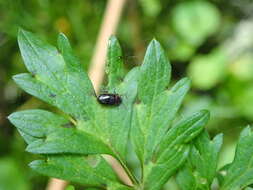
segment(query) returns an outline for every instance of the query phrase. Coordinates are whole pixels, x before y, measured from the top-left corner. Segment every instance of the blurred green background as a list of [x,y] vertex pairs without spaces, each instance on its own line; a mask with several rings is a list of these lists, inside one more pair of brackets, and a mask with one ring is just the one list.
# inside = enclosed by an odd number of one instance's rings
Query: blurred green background
[[[123,58],[128,69],[141,63],[146,46],[153,37],[160,41],[167,53],[173,68],[173,81],[186,76],[192,80],[192,87],[178,116],[179,119],[199,109],[205,108],[211,110],[211,120],[207,128],[212,136],[221,132],[225,134],[224,144],[220,161],[220,167],[233,159],[234,149],[237,137],[242,128],[253,121],[253,2],[249,0],[194,0],[128,0],[118,28],[117,36],[121,43],[124,53]],[[25,153],[25,144],[15,129],[11,125],[6,118],[11,112],[20,109],[39,108],[54,109],[25,93],[15,85],[11,78],[12,75],[26,71],[22,62],[18,48],[16,38],[18,26],[34,32],[52,44],[56,44],[57,35],[59,31],[64,32],[69,38],[75,51],[87,71],[91,58],[107,1],[103,0],[0,0],[0,130],[0,190],[34,190],[45,189],[47,178],[39,175],[30,170],[27,165],[30,161],[34,159],[34,155]],[[176,189],[172,180],[166,188]],[[131,165],[135,167],[133,160]]]

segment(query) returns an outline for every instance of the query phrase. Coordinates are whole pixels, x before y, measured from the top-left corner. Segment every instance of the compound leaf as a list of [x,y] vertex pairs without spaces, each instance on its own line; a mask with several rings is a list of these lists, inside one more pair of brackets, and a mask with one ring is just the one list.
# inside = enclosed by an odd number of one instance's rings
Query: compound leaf
[[[115,157],[122,165],[135,185],[146,190],[160,190],[170,177],[176,173],[181,166],[187,161],[187,165],[194,166],[199,176],[206,179],[208,186],[214,178],[217,162],[217,157],[222,141],[221,135],[211,141],[205,132],[197,138],[202,131],[209,118],[209,113],[203,110],[173,125],[171,125],[190,86],[190,81],[184,78],[178,82],[169,90],[167,89],[170,81],[171,67],[163,49],[157,41],[153,40],[148,47],[142,66],[134,68],[124,77],[124,72],[121,48],[116,38],[112,36],[109,41],[107,57],[107,82],[106,89],[109,93],[116,94],[121,100],[121,104],[113,106],[101,105],[98,101],[91,82],[88,76],[75,56],[68,40],[64,34],[60,34],[58,38],[58,49],[42,41],[30,32],[20,30],[18,40],[22,56],[29,73],[19,74],[13,77],[16,83],[27,92],[60,109],[64,113],[60,115],[43,110],[31,110],[16,112],[10,115],[9,119],[16,127],[27,143],[27,151],[38,154],[43,154],[46,159],[32,162],[30,166],[41,174],[63,179],[82,184],[87,187],[114,190],[129,190],[134,188],[123,185],[112,169],[100,154],[109,154]],[[140,184],[127,168],[126,160],[128,140],[130,125],[133,146],[141,162],[142,172],[142,180]],[[179,181],[186,177],[185,183],[183,183],[182,188],[192,187],[201,181],[190,175],[193,168],[185,166],[177,176]],[[134,105],[137,95],[139,100]],[[206,168],[209,162],[211,168]]]

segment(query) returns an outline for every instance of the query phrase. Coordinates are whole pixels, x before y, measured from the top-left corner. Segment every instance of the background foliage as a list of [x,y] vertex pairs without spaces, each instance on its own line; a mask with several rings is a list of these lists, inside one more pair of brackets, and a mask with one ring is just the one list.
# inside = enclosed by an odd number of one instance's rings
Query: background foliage
[[[119,26],[117,36],[120,41],[125,53],[123,58],[128,68],[140,64],[147,44],[154,36],[160,41],[172,63],[172,79],[177,80],[187,75],[192,81],[193,85],[190,92],[186,97],[183,108],[178,116],[180,118],[200,109],[209,109],[211,113],[211,120],[207,126],[212,137],[220,132],[224,133],[225,144],[222,148],[222,154],[219,166],[229,163],[233,157],[235,143],[242,126],[252,123],[253,117],[253,50],[253,38],[251,32],[253,28],[253,3],[249,0],[240,1],[236,0],[215,0],[205,1],[173,0],[169,1],[165,0],[129,0]],[[17,186],[21,189],[44,189],[47,179],[38,175],[30,170],[26,164],[35,159],[33,154],[24,153],[24,142],[5,117],[15,110],[31,108],[45,108],[52,110],[53,108],[30,96],[17,87],[12,80],[11,76],[25,71],[17,45],[17,30],[19,26],[34,32],[51,43],[56,44],[56,37],[59,31],[64,32],[69,38],[75,51],[87,71],[105,7],[107,1],[97,0],[77,0],[73,1],[61,0],[48,1],[38,0],[0,0],[0,64],[0,185],[0,189],[12,189]],[[175,187],[172,180],[167,187]],[[131,167],[135,167],[134,161]]]

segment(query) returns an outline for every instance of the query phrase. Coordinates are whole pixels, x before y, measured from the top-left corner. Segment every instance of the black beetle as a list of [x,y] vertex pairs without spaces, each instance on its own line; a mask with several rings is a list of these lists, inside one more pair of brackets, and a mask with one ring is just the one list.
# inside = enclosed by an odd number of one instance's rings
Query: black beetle
[[114,106],[120,105],[122,101],[120,96],[117,94],[111,94],[107,93],[109,94],[100,94],[97,98],[97,99],[100,104],[107,105],[116,105]]

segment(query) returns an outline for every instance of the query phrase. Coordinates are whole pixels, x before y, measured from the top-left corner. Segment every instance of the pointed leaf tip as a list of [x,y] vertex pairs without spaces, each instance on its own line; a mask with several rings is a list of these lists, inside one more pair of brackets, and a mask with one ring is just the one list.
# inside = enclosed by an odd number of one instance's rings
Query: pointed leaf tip
[[31,74],[27,73],[22,73],[12,76],[13,81],[20,87],[22,88],[23,85],[25,85],[25,81],[27,80],[31,80],[32,76]]
[[111,35],[109,39],[109,41],[118,41],[117,37],[115,35]]
[[61,31],[58,35],[58,37],[60,37],[67,38],[65,34],[62,32]]
[[26,32],[27,31],[22,28],[19,28],[18,31],[18,36],[19,36]]
[[68,40],[67,36],[63,33],[61,31],[58,35],[58,37],[57,42],[59,47],[59,44],[63,42],[64,40],[65,43],[69,43]]
[[39,166],[45,162],[42,160],[35,160],[28,164],[28,165],[30,168],[35,169]]
[[151,44],[152,42],[155,43],[159,43],[157,39],[155,37],[151,40]]
[[180,80],[180,81],[182,85],[186,85],[190,87],[191,85],[191,80],[187,77],[183,78]]
[[7,116],[7,118],[12,124],[12,120],[15,118],[15,114],[16,112],[12,113],[11,114]]
[[202,114],[202,115],[207,117],[210,118],[210,112],[208,110],[202,109],[204,110],[200,110],[200,114]]
[[108,52],[110,48],[118,48],[118,52],[119,50],[121,55],[122,53],[122,52],[120,44],[117,37],[115,35],[111,35],[108,41]]
[[120,48],[120,45],[118,40],[116,36],[115,35],[111,35],[108,41],[108,48],[109,48],[113,46],[114,46],[114,49],[115,47]]
[[7,118],[13,125],[14,120],[21,117],[19,117],[19,112],[14,112],[12,113],[8,116],[7,117]]
[[151,46],[158,46],[159,48],[163,48],[162,47],[159,41],[156,40],[156,38],[153,38],[150,43],[148,47]]
[[57,41],[58,45],[58,47],[61,46],[62,43],[66,43],[70,46],[67,36],[63,33],[61,31],[58,35]]
[[251,126],[248,125],[245,129],[242,130],[241,135],[240,133],[241,138],[247,136],[251,135],[252,133]]
[[21,73],[13,76],[12,75],[12,79],[16,82],[19,78],[22,78],[20,77],[24,75],[24,73]]
[[191,81],[188,77],[187,77],[180,79],[186,83],[189,83],[190,85]]
[[22,39],[27,37],[27,35],[34,35],[32,33],[28,31],[23,29],[24,28],[19,28],[18,33],[18,42],[19,44],[21,39],[22,41]]

